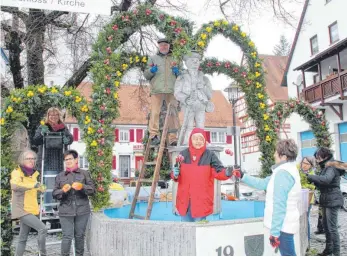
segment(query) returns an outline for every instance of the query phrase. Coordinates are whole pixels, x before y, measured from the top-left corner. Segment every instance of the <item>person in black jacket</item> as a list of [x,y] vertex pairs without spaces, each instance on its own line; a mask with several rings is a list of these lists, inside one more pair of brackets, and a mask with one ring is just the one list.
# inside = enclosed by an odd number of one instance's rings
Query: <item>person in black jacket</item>
[[61,246],[61,256],[68,256],[70,252],[72,238],[75,237],[75,252],[77,256],[83,256],[84,252],[84,240],[86,228],[91,211],[88,196],[95,194],[95,187],[89,172],[85,170],[79,169],[78,164],[79,159],[78,154],[75,150],[70,150],[64,153],[64,159],[66,166],[66,171],[61,172],[56,176],[54,189],[52,193],[54,198],[60,201],[59,212],[59,216],[61,224],[63,236]]
[[[36,131],[33,140],[33,144],[38,146],[37,163],[36,161],[37,166],[36,169],[39,170],[44,177],[44,183],[49,190],[53,189],[54,183],[54,176],[51,175],[56,175],[64,169],[63,160],[63,153],[67,150],[67,146],[73,143],[73,137],[69,130],[62,121],[61,114],[60,110],[55,107],[50,107],[47,112],[43,123],[39,126]],[[63,133],[63,145],[59,148],[50,148],[52,149],[45,148],[44,155],[43,154],[44,141],[44,137],[47,132],[58,132]],[[53,201],[51,192],[46,192],[44,195],[44,202],[46,205],[44,208],[47,213],[52,212],[52,205]],[[42,171],[42,159],[44,156],[44,171]]]
[[313,182],[319,189],[321,193],[320,196],[320,206],[322,207],[323,221],[323,225],[325,230],[326,240],[326,246],[323,252],[317,255],[322,256],[332,255],[339,256],[340,254],[340,241],[338,229],[338,212],[343,204],[343,197],[340,188],[340,182],[341,170],[333,166],[327,166],[326,164],[331,161],[333,161],[333,156],[331,150],[327,148],[323,147],[317,150],[314,155],[317,161],[321,168],[321,171],[319,175],[307,175],[308,181]]

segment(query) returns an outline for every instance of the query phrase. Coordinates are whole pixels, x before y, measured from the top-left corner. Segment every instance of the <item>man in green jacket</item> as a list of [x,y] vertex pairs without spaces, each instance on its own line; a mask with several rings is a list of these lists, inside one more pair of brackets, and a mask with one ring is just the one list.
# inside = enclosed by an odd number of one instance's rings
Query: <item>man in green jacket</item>
[[[145,78],[150,81],[150,90],[151,106],[149,126],[149,131],[152,145],[157,145],[160,143],[159,134],[159,116],[164,99],[167,106],[170,102],[177,108],[177,102],[174,96],[174,87],[176,79],[179,74],[179,70],[170,53],[170,42],[164,38],[158,40],[158,46],[159,50],[158,54],[150,57],[148,61],[148,66],[144,73]],[[177,145],[177,133],[170,132],[169,135],[169,144],[173,146]],[[169,123],[169,131],[174,131],[178,129],[176,122],[174,122],[175,117],[171,116]]]

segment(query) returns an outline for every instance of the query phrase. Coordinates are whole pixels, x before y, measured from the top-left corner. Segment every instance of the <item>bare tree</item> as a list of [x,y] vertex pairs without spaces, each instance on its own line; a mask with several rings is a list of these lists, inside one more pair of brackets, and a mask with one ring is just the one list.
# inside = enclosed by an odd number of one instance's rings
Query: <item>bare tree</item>
[[280,21],[294,28],[296,27],[297,18],[289,7],[292,4],[298,4],[303,2],[303,0],[208,0],[204,3],[206,8],[213,6],[217,6],[227,20],[233,21],[237,23],[241,23],[248,22],[259,15],[262,11],[271,10],[275,18]]
[[291,48],[291,44],[290,44],[287,39],[283,34],[282,36],[281,34],[279,43],[276,45],[275,46],[273,51],[274,55],[279,56],[288,56],[290,52]]

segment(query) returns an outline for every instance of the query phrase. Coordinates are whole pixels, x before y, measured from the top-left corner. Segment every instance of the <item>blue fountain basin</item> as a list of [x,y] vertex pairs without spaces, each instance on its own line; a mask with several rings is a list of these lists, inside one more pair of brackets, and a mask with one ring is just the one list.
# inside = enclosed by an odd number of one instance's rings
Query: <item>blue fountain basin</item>
[[[211,221],[216,220],[230,220],[243,219],[263,217],[265,204],[263,201],[228,201],[222,200],[222,210],[221,214],[211,215],[206,218]],[[173,214],[172,209],[172,202],[155,202],[153,206],[150,220],[161,221],[181,221],[181,217]],[[104,210],[104,214],[110,218],[127,219],[129,215],[130,211],[131,205],[127,205],[120,208],[113,208]],[[141,202],[136,205],[135,213],[138,215],[145,216],[147,208],[147,202]]]

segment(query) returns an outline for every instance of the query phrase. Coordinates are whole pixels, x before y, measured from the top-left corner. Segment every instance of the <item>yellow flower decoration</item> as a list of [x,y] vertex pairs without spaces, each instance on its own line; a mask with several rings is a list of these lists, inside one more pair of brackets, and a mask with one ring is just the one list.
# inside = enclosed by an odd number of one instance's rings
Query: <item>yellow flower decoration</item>
[[88,117],[90,116],[86,116],[84,123],[85,124],[89,124],[91,121],[92,120]]
[[215,27],[218,27],[222,24],[218,21],[215,21],[214,24]]
[[115,81],[114,84],[115,87],[119,87],[120,86],[120,82],[119,81]]
[[260,103],[259,105],[261,109],[264,109],[266,105],[264,103]]
[[264,95],[260,93],[257,94],[257,95],[259,99],[263,99],[264,97]]
[[13,112],[13,108],[10,106],[6,109],[6,113],[12,113]]
[[239,29],[238,25],[234,25],[232,28],[233,31],[238,31]]
[[258,82],[256,82],[256,88],[261,88],[262,86],[263,85]]
[[257,62],[255,64],[255,68],[257,68],[261,66],[261,64]]
[[244,39],[247,35],[245,32],[242,32],[241,35]]
[[20,103],[22,99],[20,97],[18,98],[17,99],[17,103]]
[[208,36],[204,33],[203,33],[200,35],[201,39],[205,40],[207,37]]
[[256,58],[257,54],[256,52],[252,52],[251,55],[253,58]]
[[205,31],[206,30],[209,34],[212,30],[212,28],[211,27],[206,27]]
[[33,97],[34,96],[34,92],[30,90],[29,92],[28,90],[27,97]]
[[140,61],[139,57],[137,56],[136,55],[135,60],[136,63]]
[[54,87],[52,87],[51,92],[52,93],[57,93],[59,91]]
[[261,74],[259,72],[255,72],[255,77],[259,77]]
[[266,124],[264,127],[265,132],[266,131],[269,131],[270,129],[268,125]]
[[271,141],[271,138],[268,134],[266,137],[266,141],[269,142]]
[[128,66],[127,64],[122,64],[122,69],[125,70],[129,67]]
[[1,118],[0,124],[3,125],[5,124],[5,119],[3,118]]
[[43,120],[41,120],[40,123],[43,127],[45,125],[45,121]]
[[116,91],[113,95],[114,99],[118,99],[118,93]]
[[228,25],[229,24],[227,20],[223,20],[222,23],[222,25]]
[[46,92],[47,88],[48,87],[45,86],[38,88],[38,91],[42,94],[44,94]]
[[119,71],[117,71],[116,74],[119,78],[120,77],[122,76],[122,73]]
[[142,62],[145,63],[147,62],[147,58],[145,56],[142,58]]
[[64,94],[65,96],[69,96],[73,93],[70,91],[65,91]]
[[87,135],[88,134],[93,134],[95,130],[91,127],[88,127]]
[[11,99],[11,101],[16,103],[17,102],[17,98],[12,96]]
[[88,110],[89,110],[87,105],[83,105],[81,108],[81,111],[84,112],[88,112]]
[[98,145],[96,140],[93,140],[91,144],[89,145],[93,147],[94,147]]
[[254,42],[250,41],[249,41],[248,45],[251,47],[254,47],[255,46]]
[[268,120],[269,116],[270,115],[264,114],[263,113],[263,118],[264,120]]
[[199,41],[198,43],[198,47],[199,45],[202,49],[205,45],[205,43],[203,41]]
[[75,102],[78,103],[82,101],[82,98],[78,96],[75,97]]
[[129,61],[132,65],[133,61],[133,58],[131,57],[130,56]]

